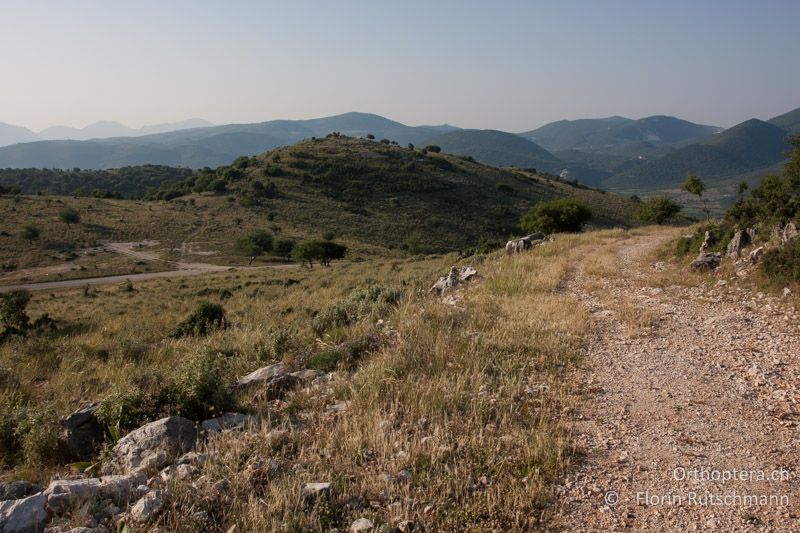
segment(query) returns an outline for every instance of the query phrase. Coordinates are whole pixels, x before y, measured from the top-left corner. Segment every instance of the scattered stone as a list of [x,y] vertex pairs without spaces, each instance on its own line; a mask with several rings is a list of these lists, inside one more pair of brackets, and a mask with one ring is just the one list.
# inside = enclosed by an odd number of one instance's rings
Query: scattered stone
[[5,501],[0,501],[0,532],[5,533],[25,533],[43,531],[47,523],[47,513],[45,509],[45,497],[43,493],[39,493],[25,498]]
[[140,523],[146,523],[160,511],[163,505],[163,498],[161,490],[153,490],[146,494],[134,504],[130,511],[130,515],[133,521]]
[[792,293],[791,289],[788,287],[784,287],[782,294],[783,294],[783,297],[789,297]]
[[254,385],[262,385],[277,377],[285,375],[288,371],[283,363],[277,363],[275,364],[260,368],[249,374],[239,379],[236,385],[237,387],[242,388]]
[[15,482],[4,483],[0,483],[0,501],[22,499],[38,493],[43,490],[40,486],[24,481],[13,481]]
[[307,483],[302,486],[301,493],[305,498],[316,498],[328,496],[331,492],[332,484],[328,482],[318,482],[314,483]]
[[412,533],[415,529],[415,523],[410,520],[406,520],[399,522],[396,528],[399,533]]
[[350,401],[340,401],[328,406],[326,411],[337,414],[339,413],[343,413],[349,410],[350,405]]
[[469,266],[463,266],[460,268],[452,266],[447,276],[441,277],[431,288],[429,292],[436,293],[442,295],[449,289],[457,287],[460,283],[468,281],[475,277],[477,275],[477,271],[473,268]]
[[374,523],[370,520],[366,518],[359,518],[352,523],[349,529],[350,533],[358,533],[372,530],[374,527]]
[[299,381],[304,382],[310,382],[317,378],[321,374],[317,371],[312,369],[305,369],[290,373],[293,378],[295,378]]
[[193,465],[200,464],[204,463],[207,459],[207,454],[200,453],[192,451],[185,454],[179,458],[175,461],[175,465],[189,464]]
[[158,470],[169,464],[176,457],[193,449],[198,438],[198,429],[196,423],[179,416],[174,416],[155,421],[145,425],[122,438],[112,450],[102,468],[102,473],[106,474],[134,472],[144,470]]
[[77,460],[85,460],[95,456],[104,442],[104,428],[94,414],[100,404],[92,403],[81,408],[71,414],[61,418],[59,422],[64,429],[59,437],[59,440],[70,457]]
[[160,478],[163,483],[168,483],[175,480],[183,480],[191,478],[196,471],[196,467],[190,464],[179,464],[170,466],[161,471],[159,475]]
[[781,242],[786,243],[796,238],[800,235],[800,232],[794,222],[789,222],[783,229],[781,237]]
[[690,267],[696,270],[714,270],[720,265],[721,256],[719,253],[701,253],[690,265]]
[[758,263],[763,256],[765,252],[764,245],[751,251],[748,257],[748,261],[752,264]]
[[240,413],[224,413],[222,416],[203,421],[201,425],[203,429],[209,432],[221,432],[225,430],[240,430],[248,426],[253,425],[257,421],[256,417]]

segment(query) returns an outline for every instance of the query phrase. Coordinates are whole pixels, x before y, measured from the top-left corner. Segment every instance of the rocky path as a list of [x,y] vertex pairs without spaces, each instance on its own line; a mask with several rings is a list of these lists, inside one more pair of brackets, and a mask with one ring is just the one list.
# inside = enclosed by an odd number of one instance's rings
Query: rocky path
[[[585,304],[590,313],[592,326],[583,368],[577,377],[583,394],[575,430],[584,456],[578,460],[557,492],[558,508],[550,523],[559,531],[800,531],[800,439],[798,435],[800,388],[800,332],[798,316],[789,299],[767,297],[712,278],[705,287],[659,286],[648,253],[671,235],[649,236],[621,240],[614,247],[620,276],[596,277],[579,268],[565,290]],[[633,332],[619,311],[620,301],[627,301],[642,316],[652,316],[652,325]]]

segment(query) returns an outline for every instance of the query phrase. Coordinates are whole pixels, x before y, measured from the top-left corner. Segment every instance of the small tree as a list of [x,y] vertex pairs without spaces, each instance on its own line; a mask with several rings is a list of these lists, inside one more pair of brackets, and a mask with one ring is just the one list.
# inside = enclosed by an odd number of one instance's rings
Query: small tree
[[40,237],[40,230],[36,226],[30,225],[25,225],[19,234],[20,238],[27,240],[31,244]]
[[436,145],[429,145],[425,147],[425,151],[427,151],[435,153],[440,153],[441,151],[441,147]]
[[527,213],[521,218],[520,225],[524,231],[529,232],[541,231],[546,233],[559,232],[579,232],[592,215],[591,210],[580,201],[569,198],[562,198],[538,203]]
[[5,329],[4,333],[14,332],[18,333],[26,330],[29,326],[29,318],[26,313],[26,308],[31,298],[30,292],[23,290],[14,290],[4,294],[0,294],[0,323]]
[[62,210],[59,214],[59,219],[63,222],[67,224],[75,224],[81,222],[81,217],[78,211],[73,208],[69,207]]
[[655,197],[643,201],[638,204],[635,217],[639,222],[662,224],[667,220],[681,211],[682,207],[666,197]]
[[331,260],[343,259],[347,252],[347,248],[345,245],[337,243],[331,240],[325,240],[319,243],[322,254],[320,260],[325,265],[330,265]]
[[710,218],[710,213],[707,207],[706,200],[702,194],[705,189],[705,185],[699,177],[695,175],[689,174],[681,189],[691,194],[698,196],[703,205],[703,211],[706,213],[707,219]]
[[307,240],[299,243],[294,247],[292,254],[294,258],[302,263],[308,262],[310,268],[313,268],[313,262],[316,260],[321,260],[323,253],[320,244],[323,241],[313,240]]
[[275,245],[274,243],[273,253],[278,256],[283,258],[287,261],[291,259],[292,252],[295,246],[295,240],[285,238],[276,240]]
[[264,230],[255,230],[247,235],[239,238],[235,243],[235,247],[237,251],[250,258],[249,265],[256,259],[255,258],[272,250],[273,246],[273,235]]

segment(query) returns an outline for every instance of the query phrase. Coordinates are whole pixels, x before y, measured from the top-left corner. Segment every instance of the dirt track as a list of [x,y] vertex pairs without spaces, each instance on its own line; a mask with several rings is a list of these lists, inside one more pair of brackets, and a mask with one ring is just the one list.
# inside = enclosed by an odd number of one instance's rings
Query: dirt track
[[[565,483],[557,489],[558,510],[550,522],[555,529],[571,531],[796,531],[800,526],[800,463],[798,430],[800,391],[800,332],[798,314],[787,299],[766,297],[724,282],[703,287],[652,286],[653,265],[645,259],[667,236],[656,237],[642,235],[618,242],[615,252],[620,275],[597,280],[578,269],[566,290],[586,306],[591,315],[592,330],[585,355],[585,365],[577,377],[584,396],[575,430],[585,457],[572,468]],[[626,300],[653,319],[653,325],[632,335],[628,324],[618,316],[619,302]]]

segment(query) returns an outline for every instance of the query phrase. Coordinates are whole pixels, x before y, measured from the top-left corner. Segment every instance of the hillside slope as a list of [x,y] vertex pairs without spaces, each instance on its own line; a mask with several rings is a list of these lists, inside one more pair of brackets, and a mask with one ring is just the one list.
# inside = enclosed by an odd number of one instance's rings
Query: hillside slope
[[498,166],[511,166],[521,168],[534,168],[551,172],[559,171],[562,165],[557,157],[538,145],[520,136],[496,130],[459,130],[440,135],[427,140],[427,144],[438,145],[446,152],[459,155],[470,156],[483,163]]
[[782,128],[788,131],[792,134],[800,134],[800,107],[784,114],[774,117],[768,121],[769,123]]
[[538,201],[567,196],[579,196],[594,210],[593,224],[597,226],[628,225],[633,208],[632,201],[615,195],[579,188],[526,173],[507,171],[447,154],[426,153],[389,144],[338,136],[330,136],[323,139],[308,140],[239,162],[241,177],[229,182],[229,189],[236,192],[245,204],[253,203],[253,193],[272,182],[278,191],[275,198],[255,201],[262,205],[252,208],[273,214],[275,221],[303,227],[307,231],[330,231],[350,239],[391,248],[407,246],[439,251],[460,249],[478,244],[481,239],[504,239],[515,232],[520,215]]
[[737,179],[741,176],[776,164],[783,160],[788,149],[787,139],[788,135],[786,131],[769,123],[755,119],[751,119],[699,143],[680,148],[660,158],[613,176],[604,181],[603,185],[611,189],[651,189],[670,188],[679,186],[689,173],[697,174],[712,184],[723,184]]

